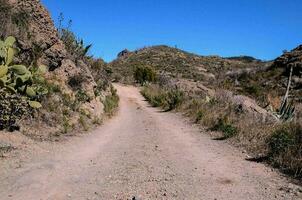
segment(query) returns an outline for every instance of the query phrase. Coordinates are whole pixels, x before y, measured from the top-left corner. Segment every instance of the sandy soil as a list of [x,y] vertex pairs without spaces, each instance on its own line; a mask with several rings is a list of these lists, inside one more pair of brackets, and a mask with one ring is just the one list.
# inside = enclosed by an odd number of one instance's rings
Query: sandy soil
[[213,141],[207,134],[201,133],[200,129],[188,122],[179,115],[174,113],[165,113],[150,107],[135,87],[115,85],[121,98],[120,108],[116,116],[95,131],[83,136],[71,138],[63,142],[40,144],[40,148],[35,148],[23,158],[5,159],[0,161],[0,200],[61,200],[65,199],[82,200],[140,199],[144,200],[148,199],[215,200],[241,200],[282,199],[286,200],[295,199],[302,199],[300,188],[292,184],[285,178],[262,164],[249,162],[244,160],[245,155],[224,142],[220,141]]

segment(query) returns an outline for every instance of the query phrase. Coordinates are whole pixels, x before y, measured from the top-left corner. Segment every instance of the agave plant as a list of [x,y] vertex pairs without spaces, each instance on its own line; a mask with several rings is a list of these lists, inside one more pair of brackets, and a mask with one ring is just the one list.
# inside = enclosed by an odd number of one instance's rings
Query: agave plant
[[28,97],[28,103],[31,107],[36,108],[40,108],[42,105],[36,100],[40,96],[44,95],[48,93],[47,89],[38,84],[44,81],[43,75],[47,72],[47,67],[42,65],[43,66],[35,67],[33,66],[27,67],[23,65],[16,65],[12,64],[14,59],[15,54],[18,52],[18,49],[13,47],[16,41],[14,37],[10,36],[4,41],[0,41],[0,88],[3,88],[9,92],[13,94],[20,94]]
[[295,108],[292,103],[288,103],[288,100],[286,100],[286,102],[281,104],[281,105],[278,112],[277,111],[276,116],[280,119],[284,121],[288,121],[292,119],[294,117],[295,109]]
[[291,65],[290,68],[290,72],[288,80],[287,89],[282,101],[279,109],[277,113],[275,113],[275,116],[279,119],[284,121],[288,121],[292,119],[294,116],[295,110],[295,106],[291,103],[289,103],[289,94],[291,83],[293,71],[293,65]]

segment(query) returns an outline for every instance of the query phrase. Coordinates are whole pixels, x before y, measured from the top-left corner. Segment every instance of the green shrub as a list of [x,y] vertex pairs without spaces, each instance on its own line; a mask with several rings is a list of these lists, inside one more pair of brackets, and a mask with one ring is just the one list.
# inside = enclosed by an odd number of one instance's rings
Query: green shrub
[[86,92],[82,90],[78,90],[76,94],[76,97],[77,101],[82,102],[90,102],[91,101],[91,97],[87,95],[87,93]]
[[178,89],[176,88],[170,89],[168,90],[159,88],[158,86],[152,85],[150,86],[145,86],[141,91],[141,93],[152,106],[157,107],[161,107],[165,109],[165,111],[170,111],[176,108],[183,102],[184,98],[184,93]]
[[26,99],[20,95],[18,94],[13,94],[13,95],[8,93],[3,90],[0,90],[0,130],[7,129],[10,131],[18,130],[19,126],[17,125],[17,121],[21,119],[22,116],[26,114],[30,114],[30,109]]
[[170,111],[176,108],[183,102],[184,98],[184,93],[178,89],[176,88],[172,89],[170,89],[167,93],[166,98],[167,106],[167,110],[165,111]]
[[291,147],[294,143],[295,142],[294,139],[295,139],[293,135],[285,128],[280,128],[282,129],[278,129],[273,133],[268,142],[270,155],[273,156],[279,155],[285,152],[287,148]]
[[260,96],[262,92],[261,87],[259,85],[255,84],[251,84],[247,85],[244,85],[243,88],[244,91],[243,92],[249,95],[256,96]]
[[114,113],[114,110],[118,107],[119,99],[118,94],[117,96],[116,90],[112,87],[111,91],[111,95],[106,96],[104,102],[103,101],[104,107],[104,112],[110,116]]
[[144,84],[148,82],[154,82],[156,78],[156,72],[150,67],[145,66],[141,67],[137,67],[134,72],[134,77],[137,82],[143,85]]
[[285,123],[276,128],[272,135],[268,139],[267,141],[269,149],[268,155],[271,163],[275,166],[280,168],[284,171],[292,175],[297,178],[302,178],[302,161],[301,163],[302,157],[302,126],[298,123],[293,122],[289,123]]
[[230,138],[234,136],[238,133],[238,129],[230,123],[226,121],[229,121],[225,118],[219,118],[217,123],[210,129],[213,131],[219,131],[223,132],[224,136],[220,139],[226,139]]
[[195,124],[196,123],[197,123],[201,121],[204,116],[204,112],[202,110],[198,110],[196,114]]
[[100,96],[102,92],[103,91],[104,91],[110,86],[110,82],[106,79],[100,79],[95,83],[97,84],[95,88],[94,87],[94,92],[95,96]]

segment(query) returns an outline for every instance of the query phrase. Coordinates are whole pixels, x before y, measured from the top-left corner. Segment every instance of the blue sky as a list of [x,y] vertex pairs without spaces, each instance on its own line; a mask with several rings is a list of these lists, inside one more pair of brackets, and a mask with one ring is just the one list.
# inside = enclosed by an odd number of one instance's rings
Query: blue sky
[[73,19],[72,30],[87,43],[93,43],[93,48],[91,53],[97,57],[101,57],[109,62],[116,57],[117,53],[126,48],[132,50],[146,46],[164,44],[202,55],[216,55],[225,56],[248,55],[267,60],[273,59],[280,55],[283,50],[289,50],[302,43],[302,0],[296,0],[85,0],[62,0],[58,1],[52,0],[41,0],[48,9],[56,23],[60,12],[64,13],[65,19]]

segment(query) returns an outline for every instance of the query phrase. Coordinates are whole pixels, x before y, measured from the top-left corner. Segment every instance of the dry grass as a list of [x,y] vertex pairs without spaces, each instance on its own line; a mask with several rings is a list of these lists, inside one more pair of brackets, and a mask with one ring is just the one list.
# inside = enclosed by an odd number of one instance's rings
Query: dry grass
[[[192,119],[196,123],[200,124],[208,128],[209,130],[218,132],[219,139],[229,139],[232,144],[245,149],[252,155],[256,157],[264,156],[269,158],[268,162],[273,165],[292,175],[297,178],[302,178],[302,127],[296,123],[284,123],[278,124],[270,122],[266,122],[254,115],[243,111],[239,107],[225,101],[223,97],[219,98],[212,98],[212,99],[200,96],[194,96],[184,95],[182,101],[177,105],[176,110],[181,112]],[[142,91],[142,93],[149,102],[154,106],[165,107],[165,100],[168,90],[156,85],[148,85]]]

